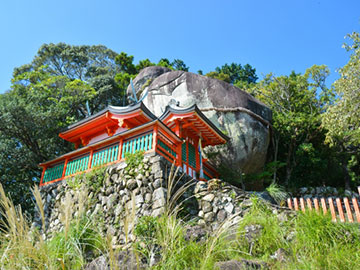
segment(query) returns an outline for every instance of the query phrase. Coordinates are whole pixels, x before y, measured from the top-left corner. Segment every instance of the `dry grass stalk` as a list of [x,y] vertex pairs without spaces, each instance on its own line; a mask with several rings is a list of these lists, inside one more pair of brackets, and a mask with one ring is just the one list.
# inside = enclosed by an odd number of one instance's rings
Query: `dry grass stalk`
[[42,231],[45,232],[45,220],[44,207],[40,192],[40,191],[37,185],[35,185],[31,190],[32,193],[35,199],[35,201],[39,211],[42,223]]
[[174,215],[176,216],[180,209],[184,201],[179,202],[179,200],[183,195],[191,186],[195,185],[195,182],[193,182],[189,181],[182,186],[175,190],[179,183],[182,179],[184,177],[185,173],[183,173],[179,176],[178,176],[180,168],[180,167],[175,168],[175,163],[173,163],[171,167],[169,175],[167,179],[167,187],[168,189],[166,197],[166,207],[165,211],[168,216]]
[[228,244],[227,243],[227,248],[229,248],[229,243],[229,239],[235,239],[237,238],[232,236],[237,233],[236,232],[238,224],[237,219],[239,215],[240,214],[234,214],[229,217],[222,222],[218,228],[213,232],[211,237],[209,238],[207,243],[203,261],[202,264],[201,270],[206,269],[208,261],[209,261],[212,255],[216,252],[217,252],[216,249],[220,246],[221,242],[226,241]]
[[65,198],[63,202],[62,200],[61,207],[62,212],[61,215],[61,221],[64,226],[65,239],[67,239],[67,235],[69,230],[72,218],[73,201],[71,195],[68,191],[65,196]]
[[[88,205],[88,201],[87,203],[88,197],[88,189],[84,184],[80,190],[79,190],[77,194],[78,198],[78,217],[82,217],[87,209]],[[77,219],[80,220],[80,218]]]

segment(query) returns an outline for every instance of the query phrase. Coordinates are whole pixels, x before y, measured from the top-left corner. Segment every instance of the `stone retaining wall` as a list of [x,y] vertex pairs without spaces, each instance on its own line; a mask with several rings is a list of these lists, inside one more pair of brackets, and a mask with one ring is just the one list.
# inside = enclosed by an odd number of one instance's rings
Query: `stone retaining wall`
[[[44,205],[46,236],[51,237],[52,233],[60,231],[72,216],[79,216],[86,215],[93,219],[98,220],[104,234],[111,235],[113,244],[123,244],[128,241],[133,241],[134,237],[131,233],[138,219],[142,216],[160,216],[165,210],[167,203],[167,181],[172,165],[162,157],[153,153],[145,156],[140,163],[132,167],[125,162],[120,163],[66,180],[41,187],[41,193]],[[210,229],[214,229],[228,217],[233,214],[237,213],[241,215],[251,203],[250,195],[244,191],[217,179],[206,182],[199,182],[179,172],[175,178],[182,176],[177,188],[192,180],[191,185],[179,201],[183,201],[182,208],[182,213],[185,218],[194,220],[199,224],[203,225]],[[37,214],[33,225],[41,228],[41,217]]]

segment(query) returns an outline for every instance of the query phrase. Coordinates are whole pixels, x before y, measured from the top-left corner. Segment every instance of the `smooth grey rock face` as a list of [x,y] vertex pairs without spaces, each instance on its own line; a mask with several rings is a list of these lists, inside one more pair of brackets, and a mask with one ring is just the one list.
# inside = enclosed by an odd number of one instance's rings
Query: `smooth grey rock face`
[[[204,113],[220,130],[224,131],[231,139],[225,147],[219,148],[208,147],[206,151],[218,151],[220,154],[213,160],[218,164],[222,161],[229,167],[239,172],[249,173],[258,172],[263,168],[270,139],[269,123],[272,117],[270,109],[247,93],[234,86],[222,81],[191,73],[182,71],[173,71],[156,67],[147,67],[141,71],[134,81],[134,85],[139,97],[147,95],[142,102],[158,117],[164,112],[166,106],[173,100],[180,102],[180,107],[186,107],[196,104]],[[128,95],[132,92],[131,85],[128,88]]]

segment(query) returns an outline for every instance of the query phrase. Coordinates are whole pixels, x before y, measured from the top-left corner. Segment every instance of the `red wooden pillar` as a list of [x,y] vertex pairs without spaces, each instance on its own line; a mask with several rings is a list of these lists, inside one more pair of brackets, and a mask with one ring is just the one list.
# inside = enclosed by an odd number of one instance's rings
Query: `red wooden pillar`
[[194,143],[195,150],[196,164],[196,173],[199,173],[200,171],[200,163],[199,148],[198,150],[199,146],[199,139],[197,136]]
[[[176,147],[177,151],[177,155],[176,166],[181,166],[182,156],[182,143],[178,143],[178,145]],[[179,137],[181,138],[181,124],[179,120],[178,119],[174,122],[176,123],[175,130],[175,134]]]
[[156,153],[157,138],[158,130],[158,128],[157,123],[154,127],[153,134],[153,144],[152,146]]
[[186,163],[185,161],[186,167],[186,174],[190,175],[189,174],[189,142],[187,137],[186,142]]
[[65,161],[64,168],[63,169],[62,178],[66,177],[65,176],[65,174],[68,162],[69,158],[66,158]]
[[174,133],[178,136],[180,137],[180,123],[178,119],[176,119],[175,122],[175,128]]
[[93,158],[93,154],[94,150],[92,149],[91,148],[89,160],[88,169],[91,169],[92,160]]
[[44,166],[43,169],[40,182],[40,186],[44,185],[43,184],[43,179],[45,172],[47,168],[48,167]]
[[119,150],[117,160],[121,160],[122,154],[123,148],[122,150],[123,146],[123,138],[121,138],[119,144]]

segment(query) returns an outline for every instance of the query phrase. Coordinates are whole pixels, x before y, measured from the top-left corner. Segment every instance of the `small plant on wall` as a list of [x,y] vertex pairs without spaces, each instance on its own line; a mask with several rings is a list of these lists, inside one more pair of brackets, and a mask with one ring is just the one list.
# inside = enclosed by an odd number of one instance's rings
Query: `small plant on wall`
[[103,184],[104,179],[106,176],[105,177],[106,166],[100,166],[94,168],[90,171],[86,173],[79,174],[67,180],[67,184],[69,188],[73,190],[77,190],[82,189],[83,185],[86,185],[90,190],[95,191],[95,192],[99,190]]
[[144,151],[137,151],[134,153],[129,153],[131,152],[125,153],[125,158],[127,165],[127,166],[125,169],[126,173],[130,174],[131,175],[135,174],[135,169],[138,169],[138,173],[143,173],[144,171],[143,165]]

